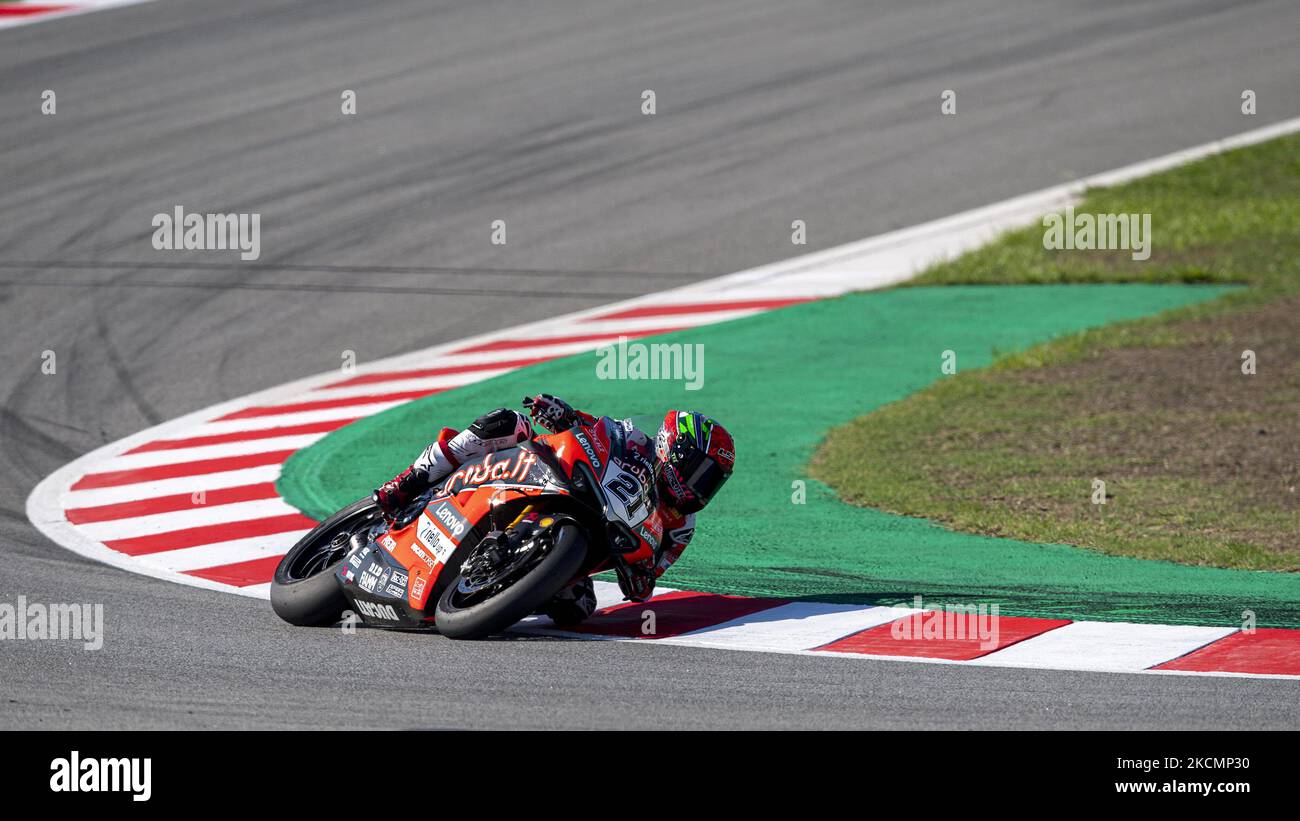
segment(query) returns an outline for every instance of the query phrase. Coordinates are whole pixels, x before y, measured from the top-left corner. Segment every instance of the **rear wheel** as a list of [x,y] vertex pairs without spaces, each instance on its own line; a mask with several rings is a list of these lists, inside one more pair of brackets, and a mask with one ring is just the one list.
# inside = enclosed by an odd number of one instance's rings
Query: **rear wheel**
[[577,525],[563,524],[557,528],[551,549],[531,570],[505,589],[486,599],[466,593],[462,577],[458,576],[444,591],[435,608],[435,625],[442,635],[455,639],[481,639],[504,630],[537,610],[554,596],[579,573],[587,557],[587,537]]
[[349,537],[357,533],[364,535],[381,517],[381,511],[371,499],[367,498],[349,505],[328,518],[307,534],[288,551],[277,567],[270,587],[270,597],[273,609],[284,620],[297,626],[326,626],[337,622],[348,605],[335,574],[350,546]]

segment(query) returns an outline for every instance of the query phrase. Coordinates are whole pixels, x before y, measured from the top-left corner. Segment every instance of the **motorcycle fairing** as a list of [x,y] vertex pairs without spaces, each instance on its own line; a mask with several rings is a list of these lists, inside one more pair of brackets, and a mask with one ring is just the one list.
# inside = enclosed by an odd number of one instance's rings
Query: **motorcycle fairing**
[[[372,533],[370,542],[351,550],[337,573],[345,594],[365,622],[387,627],[429,627],[432,621],[430,604],[457,575],[443,570],[459,567],[473,548],[493,528],[493,504],[521,502],[529,497],[554,496],[575,497],[570,477],[585,469],[595,480],[594,496],[579,494],[573,501],[588,508],[593,502],[615,516],[609,525],[630,537],[631,543],[619,552],[628,562],[653,558],[663,533],[651,496],[653,479],[642,454],[644,434],[603,416],[594,424],[544,436],[459,467],[428,500],[420,514],[402,526]],[[610,565],[589,568],[594,573]],[[601,509],[591,511],[599,518]]]
[[[420,626],[424,617],[415,609],[408,607],[407,592],[412,574],[394,555],[379,547],[377,542],[352,547],[336,573],[345,593],[364,622],[390,626]],[[380,541],[393,541],[391,535],[384,535]]]

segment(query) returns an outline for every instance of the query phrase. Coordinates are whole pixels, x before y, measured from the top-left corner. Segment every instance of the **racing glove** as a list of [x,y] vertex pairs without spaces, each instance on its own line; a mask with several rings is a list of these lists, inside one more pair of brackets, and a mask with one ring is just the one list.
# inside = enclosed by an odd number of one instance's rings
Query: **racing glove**
[[522,402],[534,423],[553,433],[566,430],[578,423],[579,416],[576,410],[563,400],[550,394],[540,394],[532,397],[525,397]]

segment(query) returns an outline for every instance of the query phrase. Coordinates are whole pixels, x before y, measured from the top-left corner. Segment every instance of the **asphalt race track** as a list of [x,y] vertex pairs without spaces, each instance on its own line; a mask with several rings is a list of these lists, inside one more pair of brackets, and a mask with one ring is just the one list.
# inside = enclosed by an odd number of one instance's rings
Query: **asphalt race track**
[[[0,728],[498,727],[1119,728],[1300,727],[1293,681],[1015,670],[539,639],[462,643],[406,633],[295,629],[279,621],[264,602],[174,585],[99,565],[49,543],[26,521],[24,500],[41,477],[100,444],[216,402],[336,367],[345,348],[364,361],[817,250],[1247,130],[1300,113],[1300,70],[1294,53],[1300,6],[1289,0],[1051,4],[1035,0],[952,0],[943,3],[719,2],[356,3],[165,0],[0,31],[0,600],[104,602],[106,647],[90,654],[71,642],[0,642]],[[251,211],[262,214],[261,259],[240,264],[234,254],[163,254],[150,247],[151,217],[179,205],[200,212]],[[791,248],[790,222],[807,221],[808,247]],[[402,709],[372,707],[370,693],[401,694]],[[956,89],[957,116],[939,116],[939,95]],[[490,244],[492,220],[508,222],[508,245]],[[357,91],[357,115],[340,114],[341,90]],[[1239,95],[1255,90],[1259,115],[1242,116]],[[42,90],[57,91],[57,115],[40,114]],[[57,352],[58,374],[41,374],[41,351]],[[641,115],[642,90],[656,90],[657,114]]]

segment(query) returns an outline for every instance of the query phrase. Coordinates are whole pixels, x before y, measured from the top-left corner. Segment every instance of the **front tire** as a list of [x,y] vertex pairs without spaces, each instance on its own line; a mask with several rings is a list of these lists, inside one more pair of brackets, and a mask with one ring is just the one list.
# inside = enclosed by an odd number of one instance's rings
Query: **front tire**
[[501,593],[475,605],[460,607],[455,602],[459,579],[453,580],[444,591],[435,608],[435,626],[442,635],[454,639],[482,639],[503,631],[539,609],[578,574],[587,558],[587,538],[580,528],[572,524],[559,526],[551,551],[527,574]]
[[329,546],[336,534],[357,532],[381,516],[377,506],[369,497],[349,505],[320,523],[293,546],[285,555],[277,567],[270,587],[270,598],[273,609],[284,621],[299,626],[328,626],[337,622],[348,605],[335,574],[342,561],[342,555],[335,559]]

